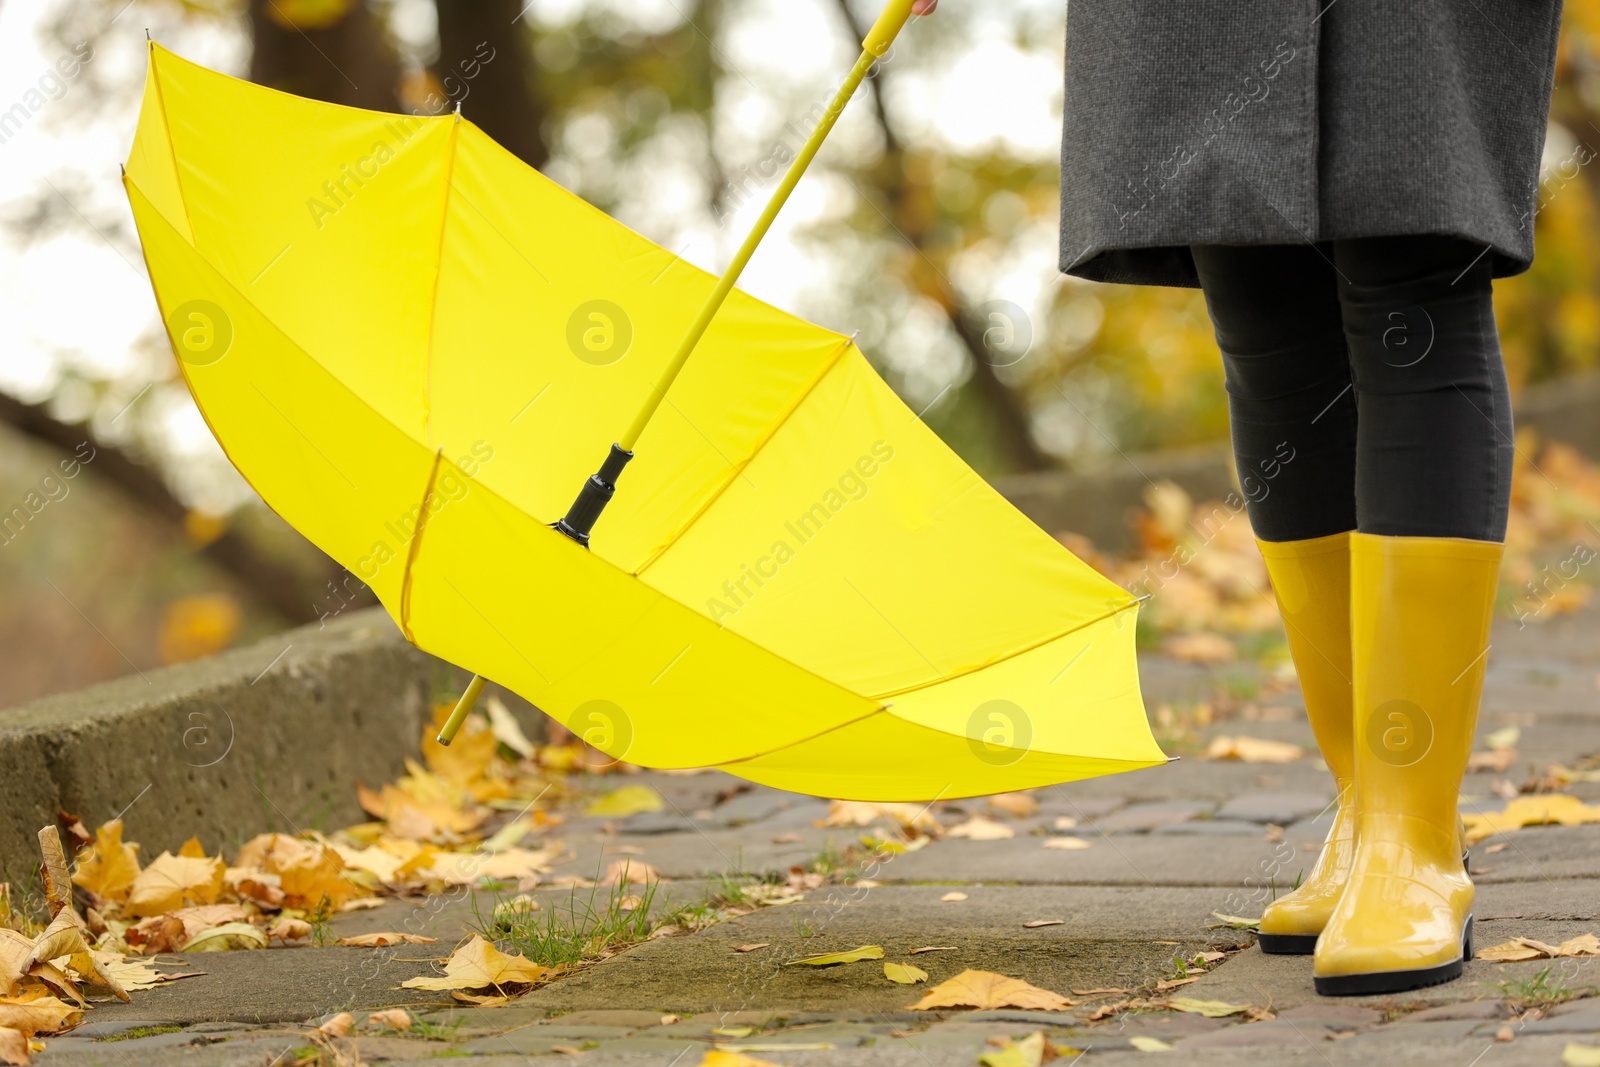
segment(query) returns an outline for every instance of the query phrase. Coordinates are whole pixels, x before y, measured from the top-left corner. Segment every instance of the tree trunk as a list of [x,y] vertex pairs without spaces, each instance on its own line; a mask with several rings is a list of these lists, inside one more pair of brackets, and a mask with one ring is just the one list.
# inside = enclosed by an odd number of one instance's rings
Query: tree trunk
[[533,167],[542,167],[549,155],[542,131],[546,116],[533,84],[528,28],[519,16],[522,6],[517,0],[436,0],[440,54],[434,71],[449,108],[461,103],[463,114],[504,147]]
[[249,13],[254,43],[249,74],[252,82],[313,99],[382,111],[399,111],[399,65],[371,12],[362,0],[345,0],[348,6],[331,21],[294,16],[300,6],[287,0],[250,0]]

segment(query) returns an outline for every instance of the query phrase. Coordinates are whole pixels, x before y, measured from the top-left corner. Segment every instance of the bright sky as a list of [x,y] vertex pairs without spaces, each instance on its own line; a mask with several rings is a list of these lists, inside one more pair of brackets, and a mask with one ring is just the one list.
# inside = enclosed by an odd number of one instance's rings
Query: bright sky
[[[60,78],[56,63],[80,60],[47,40],[43,29],[61,13],[61,0],[6,0],[0,7],[0,115],[20,103],[28,120],[0,146],[0,210],[10,215],[42,191],[77,225],[55,229],[29,248],[9,236],[0,239],[0,388],[33,400],[55,390],[64,368],[77,368],[85,377],[116,379],[132,400],[167,354],[143,267],[125,236],[133,230],[117,169],[131,141],[143,76],[145,29],[181,55],[235,74],[246,62],[248,45],[239,27],[181,20],[172,6],[136,0],[116,16],[76,78]],[[891,106],[912,137],[960,148],[1001,145],[1017,156],[1048,159],[1057,151],[1060,104],[1059,49],[1020,50],[1013,42],[1020,26],[1032,26],[1035,40],[1059,41],[1065,5],[1059,0],[985,0],[968,41],[918,56],[932,65],[897,74]],[[752,0],[725,34],[725,61],[732,71],[719,124],[719,154],[732,169],[765,156],[795,101],[823,99],[854,57],[830,0]],[[825,256],[796,242],[796,229],[849,207],[853,191],[823,172],[801,186],[744,278],[743,287],[770,302],[800,311],[827,299],[833,267]],[[624,221],[710,270],[720,268],[760,209],[756,198],[719,228],[705,214],[688,159],[643,181],[651,196],[623,211]],[[161,447],[192,462],[193,474],[182,487],[197,503],[226,508],[249,493],[230,471],[182,391],[159,398]],[[668,28],[680,19],[681,0],[534,0],[529,15],[548,25],[561,25],[586,5],[606,7],[650,30]],[[1022,264],[981,263],[971,268],[990,287],[1003,278],[1007,294],[1042,297],[1053,276],[1054,253],[1045,239]],[[397,27],[420,48],[433,31],[431,6],[424,0],[396,0]],[[829,149],[846,151],[869,130],[859,100],[836,133]],[[84,110],[86,77],[120,87],[116,107]],[[930,391],[953,369],[948,359],[928,371]],[[914,26],[901,46],[915,54],[919,39]]]

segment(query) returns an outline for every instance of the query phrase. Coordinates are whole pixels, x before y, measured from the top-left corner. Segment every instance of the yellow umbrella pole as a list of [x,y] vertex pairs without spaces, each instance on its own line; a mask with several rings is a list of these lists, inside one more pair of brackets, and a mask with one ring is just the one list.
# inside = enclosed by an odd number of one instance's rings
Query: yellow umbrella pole
[[[594,524],[613,497],[618,479],[633,455],[634,446],[732,290],[756,250],[873,64],[885,54],[909,19],[914,0],[890,0],[864,40],[860,56],[792,164],[663,371],[651,393],[618,443],[613,444],[599,471],[587,480],[565,517],[554,524],[556,529],[586,547]],[[450,744],[482,690],[483,679],[476,675],[436,739],[443,745]]]

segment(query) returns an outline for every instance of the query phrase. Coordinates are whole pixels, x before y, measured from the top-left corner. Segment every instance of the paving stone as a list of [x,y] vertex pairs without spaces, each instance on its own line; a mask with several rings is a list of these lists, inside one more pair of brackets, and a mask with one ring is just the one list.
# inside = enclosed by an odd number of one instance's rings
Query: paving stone
[[1463,1039],[1477,1031],[1482,1025],[1482,1020],[1470,1019],[1453,1019],[1415,1020],[1413,1016],[1407,1016],[1374,1030],[1367,1031],[1360,1037],[1371,1038],[1380,1037],[1385,1040],[1422,1040],[1431,1041]]
[[1282,1019],[1258,1023],[1232,1025],[1216,1032],[1183,1038],[1174,1044],[1177,1049],[1183,1051],[1210,1048],[1234,1048],[1313,1044],[1318,1046],[1336,1033],[1332,1029],[1309,1022]]
[[1403,1018],[1407,1023],[1461,1020],[1498,1020],[1507,1018],[1513,1013],[1505,1000],[1490,1000],[1486,999],[1446,1005],[1424,1009]]
[[1124,1037],[1147,1036],[1169,1041],[1192,1035],[1212,1032],[1234,1024],[1232,1020],[1208,1017],[1193,1013],[1123,1015],[1110,1022],[1075,1031],[1075,1036],[1106,1036],[1113,1033]]
[[540,1054],[555,1051],[555,1046],[578,1047],[589,1041],[619,1040],[630,1035],[630,1031],[623,1027],[579,1027],[568,1029],[552,1026],[536,1026],[522,1028],[487,1037],[477,1038],[455,1046],[458,1051],[471,1054],[498,1053]]
[[663,1025],[664,1013],[637,1010],[617,1009],[600,1009],[573,1012],[558,1016],[537,1024],[564,1028],[590,1026],[609,1027],[624,1027],[630,1029],[639,1029]]
[[1162,826],[1182,822],[1212,811],[1212,805],[1188,801],[1165,801],[1129,805],[1094,820],[1094,828],[1105,833],[1135,833],[1146,832]]
[[1259,823],[1230,819],[1214,819],[1197,819],[1156,827],[1151,832],[1155,835],[1195,836],[1204,837],[1245,837],[1260,838],[1264,830]]
[[1600,1009],[1600,997],[1592,993],[1584,997],[1567,1001],[1552,1008],[1548,1014],[1552,1016],[1560,1016],[1577,1012],[1583,1012]]
[[626,817],[619,826],[619,832],[631,835],[656,835],[660,834],[694,832],[698,824],[692,819],[673,811],[639,813]]
[[1264,824],[1269,823],[1286,826],[1298,819],[1313,817],[1329,806],[1333,798],[1332,793],[1298,792],[1264,792],[1241,795],[1231,799],[1214,813],[1215,819],[1235,819]]
[[1524,1031],[1534,1033],[1591,1033],[1600,1032],[1600,1007],[1592,1007],[1583,1011],[1576,1011],[1531,1022],[1521,1025]]
[[739,795],[714,809],[714,818],[724,826],[734,827],[766,820],[782,811],[798,806],[810,809],[816,805],[815,799],[788,792],[768,789],[755,789]]
[[154,1028],[173,1025],[170,1021],[133,1018],[106,1020],[92,1018],[70,1032],[76,1037],[85,1038],[106,1038],[138,1029]]
[[1383,1011],[1322,998],[1319,1002],[1301,1005],[1277,1012],[1278,1018],[1316,1022],[1337,1029],[1345,1029],[1381,1023],[1385,1017]]

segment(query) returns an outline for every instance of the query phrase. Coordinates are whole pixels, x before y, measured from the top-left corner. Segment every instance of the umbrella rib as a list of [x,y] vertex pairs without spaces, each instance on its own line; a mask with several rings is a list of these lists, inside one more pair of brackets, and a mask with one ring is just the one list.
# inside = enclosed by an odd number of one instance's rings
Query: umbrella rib
[[806,388],[771,426],[766,433],[751,449],[745,458],[737,462],[722,483],[706,499],[693,515],[686,520],[631,573],[637,577],[662,558],[699,521],[755,460],[783,427],[800,409],[831,372],[836,369],[854,343],[853,339],[845,338],[834,356]]
[[425,441],[431,441],[431,420],[432,410],[431,389],[433,373],[439,290],[443,265],[443,255],[453,189],[453,175],[458,150],[460,119],[459,110],[451,127],[448,157],[445,164],[439,233],[436,250],[433,282],[430,295],[428,331],[422,382],[423,434]]
[[168,144],[168,154],[173,170],[173,179],[177,186],[180,203],[183,208],[186,227],[189,232],[189,243],[194,244],[194,229],[183,187],[183,182],[177,161],[172,127],[166,107],[162,88],[159,68],[155,62],[155,54],[156,45],[153,40],[148,42],[149,59],[151,75],[161,113],[161,122]]
[[399,624],[407,640],[415,646],[416,641],[409,625],[413,567],[419,553],[429,514],[429,508],[436,484],[443,454],[442,446],[436,452],[427,483],[418,511],[417,525],[412,535],[401,580],[401,600]]
[[1074,625],[1062,631],[984,663],[957,671],[941,678],[871,695],[868,699],[882,701],[914,692],[936,685],[983,671],[1055,642],[1081,630],[1112,618],[1121,613],[1137,607],[1140,601],[1136,599],[1102,614]]

